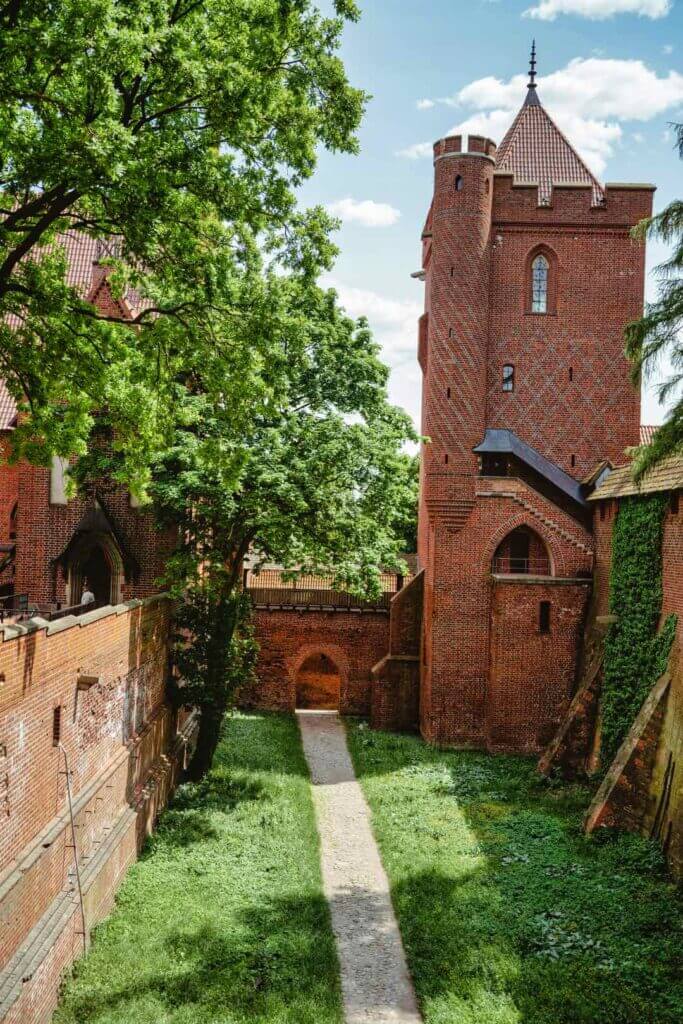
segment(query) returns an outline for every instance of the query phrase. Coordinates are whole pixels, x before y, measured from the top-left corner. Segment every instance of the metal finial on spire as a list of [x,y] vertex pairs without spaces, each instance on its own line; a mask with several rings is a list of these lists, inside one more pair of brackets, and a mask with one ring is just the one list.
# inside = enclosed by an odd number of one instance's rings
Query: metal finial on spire
[[536,74],[536,68],[537,64],[536,57],[536,47],[534,38],[532,45],[530,63],[528,88],[525,105],[540,105],[537,95]]

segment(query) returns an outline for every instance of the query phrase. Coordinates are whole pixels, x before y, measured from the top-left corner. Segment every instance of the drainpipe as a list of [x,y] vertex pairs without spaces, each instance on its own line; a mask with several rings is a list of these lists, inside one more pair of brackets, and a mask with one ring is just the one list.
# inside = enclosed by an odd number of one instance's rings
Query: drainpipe
[[81,916],[82,924],[83,952],[87,952],[87,939],[85,914],[80,872],[74,818],[71,785],[71,774],[69,769],[67,753],[63,745],[60,740],[58,746],[62,753],[64,758],[66,784],[70,819],[70,823],[74,856],[74,861]]

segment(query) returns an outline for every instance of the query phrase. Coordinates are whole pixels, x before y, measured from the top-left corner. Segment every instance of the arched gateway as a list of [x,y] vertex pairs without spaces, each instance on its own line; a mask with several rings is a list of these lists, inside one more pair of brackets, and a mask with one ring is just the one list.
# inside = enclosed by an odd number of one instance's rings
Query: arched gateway
[[341,677],[339,669],[333,660],[325,653],[318,653],[307,657],[296,673],[295,685],[296,689],[296,709],[315,710],[339,710],[340,703]]

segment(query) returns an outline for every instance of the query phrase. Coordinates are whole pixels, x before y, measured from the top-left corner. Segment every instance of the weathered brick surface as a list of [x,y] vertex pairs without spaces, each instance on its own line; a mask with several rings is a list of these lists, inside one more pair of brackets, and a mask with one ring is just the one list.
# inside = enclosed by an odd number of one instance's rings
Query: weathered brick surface
[[[4,977],[12,968],[29,933],[73,884],[73,860],[62,750],[53,745],[54,708],[60,708],[60,740],[66,750],[71,776],[77,845],[86,887],[86,923],[88,930],[110,909],[114,892],[168,798],[182,760],[182,750],[178,747],[176,718],[165,701],[170,607],[165,599],[156,600],[41,627],[5,627],[0,648],[0,812],[3,818],[0,845],[0,990]],[[48,1022],[62,973],[79,949],[80,913],[77,921],[64,922],[41,952],[41,963],[9,1010],[8,1021]]]
[[260,648],[257,670],[257,684],[239,695],[240,705],[292,712],[296,705],[296,686],[297,676],[307,660],[323,653],[338,671],[340,678],[340,711],[347,714],[368,714],[370,709],[371,668],[387,652],[389,635],[389,616],[383,612],[272,610],[258,609],[254,616],[257,638]]
[[416,731],[419,725],[420,661],[423,620],[424,588],[425,573],[423,569],[393,598],[391,606],[390,637],[389,653],[372,668],[371,724],[374,728],[390,731]]
[[[643,309],[644,249],[632,241],[629,230],[651,209],[652,189],[608,187],[603,205],[593,206],[593,187],[555,187],[548,206],[538,206],[538,188],[516,184],[510,174],[496,174],[496,148],[489,140],[471,138],[466,154],[459,136],[435,144],[433,201],[422,238],[426,309],[419,326],[419,361],[423,371],[422,429],[431,441],[422,454],[419,537],[419,562],[425,572],[420,714],[422,734],[434,742],[538,750],[568,707],[576,677],[579,637],[588,591],[583,583],[564,589],[547,582],[554,617],[549,638],[537,637],[537,601],[491,586],[491,562],[497,546],[519,525],[535,531],[550,555],[552,576],[581,579],[591,575],[593,542],[583,522],[517,479],[482,478],[472,449],[482,441],[486,428],[509,429],[578,481],[602,459],[621,461],[625,447],[639,442],[640,397],[631,384],[623,350],[623,327]],[[530,313],[530,262],[537,251],[546,253],[551,269],[548,313]],[[515,367],[514,391],[502,392],[502,372],[507,363]],[[514,663],[523,648],[525,656],[518,672]]]

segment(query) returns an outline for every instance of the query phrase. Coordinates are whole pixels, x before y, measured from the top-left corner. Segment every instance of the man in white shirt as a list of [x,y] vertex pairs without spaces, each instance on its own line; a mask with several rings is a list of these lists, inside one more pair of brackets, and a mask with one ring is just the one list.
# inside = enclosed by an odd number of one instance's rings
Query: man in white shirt
[[90,605],[95,603],[95,597],[94,593],[90,589],[89,581],[85,579],[84,584],[84,588],[81,596],[80,605]]

